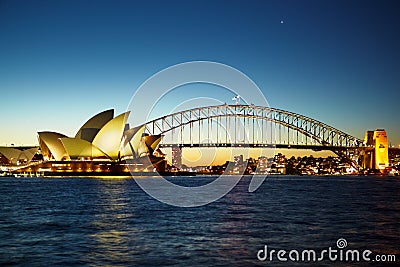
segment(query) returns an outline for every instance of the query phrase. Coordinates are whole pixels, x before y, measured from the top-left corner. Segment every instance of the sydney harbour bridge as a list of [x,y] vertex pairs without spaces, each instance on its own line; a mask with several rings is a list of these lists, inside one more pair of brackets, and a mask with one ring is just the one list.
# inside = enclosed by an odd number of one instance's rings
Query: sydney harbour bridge
[[341,157],[347,158],[358,170],[360,166],[360,157],[365,151],[365,143],[360,139],[315,119],[292,112],[275,108],[251,105],[232,105],[225,104],[212,106],[200,107],[169,114],[146,123],[146,133],[153,135],[164,135],[163,139],[160,144],[160,148],[173,147],[187,148],[194,147],[238,147],[261,148],[281,148],[323,150],[329,150]]
[[178,145],[183,147],[202,146],[241,146],[245,144],[251,147],[268,146],[302,148],[313,148],[342,149],[360,147],[364,141],[317,120],[292,112],[274,108],[250,105],[224,105],[200,107],[178,112],[164,116],[146,123],[146,132],[153,135],[170,133],[171,139],[166,138],[161,146]]

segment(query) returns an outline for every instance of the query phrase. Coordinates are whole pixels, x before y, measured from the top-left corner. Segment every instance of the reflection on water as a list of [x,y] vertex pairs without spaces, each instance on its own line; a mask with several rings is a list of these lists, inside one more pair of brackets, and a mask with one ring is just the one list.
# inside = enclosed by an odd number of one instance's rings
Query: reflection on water
[[[252,237],[250,234],[252,225],[251,224],[252,218],[256,215],[250,206],[245,191],[241,190],[242,191],[237,191],[233,194],[229,194],[223,201],[230,204],[221,214],[221,219],[220,223],[216,224],[213,230],[217,236],[221,236],[223,238],[219,238],[217,252],[221,258],[230,259],[230,260],[234,259],[241,260],[242,263],[250,263],[255,260],[251,258],[251,254],[246,246]],[[246,261],[244,258],[250,258]]]
[[[376,253],[398,254],[400,219],[400,178],[350,177],[269,177],[257,191],[251,193],[247,192],[250,179],[246,177],[227,196],[209,205],[195,208],[182,208],[165,205],[146,195],[132,179],[96,179],[84,178],[42,179],[0,178],[0,265],[15,265],[38,266],[47,265],[166,266],[194,266],[257,265],[256,252],[265,245],[275,249],[322,249],[335,245],[336,240],[341,237],[347,240],[351,249],[369,249]],[[171,179],[179,185],[196,186],[215,179],[206,177],[179,177]],[[335,262],[322,262],[326,266],[336,266]],[[274,262],[274,265],[287,266],[288,262],[284,263]]]
[[85,260],[89,262],[107,262],[111,264],[130,262],[131,250],[129,246],[130,242],[135,242],[138,235],[138,231],[136,227],[129,226],[128,222],[129,218],[133,216],[131,207],[129,205],[129,195],[123,183],[121,185],[121,180],[100,180],[96,186],[97,212],[92,223],[92,227],[97,231],[90,235],[94,242],[94,248],[90,252]]

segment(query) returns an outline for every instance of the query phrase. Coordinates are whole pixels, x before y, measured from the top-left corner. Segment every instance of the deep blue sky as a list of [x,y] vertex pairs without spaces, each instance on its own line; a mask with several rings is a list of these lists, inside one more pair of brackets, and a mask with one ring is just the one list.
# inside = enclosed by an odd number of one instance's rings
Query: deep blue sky
[[398,146],[400,142],[399,108],[400,92],[400,4],[396,1],[158,1],[0,1],[0,145],[36,144],[36,131],[51,130],[73,135],[90,116],[109,108],[115,108],[117,113],[124,112],[135,89],[150,76],[168,66],[192,60],[208,60],[228,64],[247,74],[263,91],[271,106],[288,110],[312,117],[361,138],[367,129],[385,128],[392,143]]

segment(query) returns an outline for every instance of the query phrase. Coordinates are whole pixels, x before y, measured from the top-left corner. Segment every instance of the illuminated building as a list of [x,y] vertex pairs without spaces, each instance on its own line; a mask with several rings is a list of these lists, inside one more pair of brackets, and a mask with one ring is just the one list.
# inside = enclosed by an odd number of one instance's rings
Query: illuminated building
[[[74,137],[68,137],[64,134],[47,131],[39,132],[38,135],[39,146],[43,156],[43,162],[24,168],[19,169],[21,172],[26,171],[46,172],[55,173],[60,172],[83,173],[121,173],[133,171],[144,172],[149,172],[153,171],[155,166],[159,171],[164,171],[166,164],[163,153],[157,149],[161,139],[161,135],[143,135],[145,126],[143,125],[130,129],[127,123],[129,112],[123,113],[114,117],[114,110],[107,110],[92,117],[79,129]],[[17,160],[22,159],[22,156],[29,152],[21,152],[10,154],[11,148],[7,148],[3,154],[12,156],[5,156]],[[32,152],[34,154],[38,149]],[[32,157],[26,160],[29,161]]]
[[[38,132],[39,145],[45,160],[54,160],[58,161],[65,160],[91,160],[95,159],[112,160],[117,160],[127,156],[132,156],[137,157],[139,148],[142,142],[142,134],[144,130],[143,125],[130,130],[126,122],[130,112],[123,113],[113,119],[114,110],[107,110],[96,115],[89,119],[78,131],[75,137],[68,137],[62,134],[54,132]],[[154,150],[154,144],[149,141],[144,145],[149,145]],[[161,136],[157,136],[156,141]]]
[[268,158],[264,156],[260,156],[258,159],[257,171],[260,172],[267,172],[268,164]]
[[245,172],[244,171],[247,166],[247,163],[246,166],[245,166],[243,158],[243,155],[237,155],[239,156],[234,156],[234,164],[233,173],[237,174]]
[[234,160],[235,166],[242,166],[244,162],[243,157],[243,155],[237,155],[239,156],[234,156]]
[[92,117],[80,128],[75,136],[71,138],[59,133],[51,132],[39,132],[38,135],[39,145],[45,159],[49,160],[54,159],[60,161],[60,160],[91,159],[105,159],[116,160],[121,156],[120,149],[129,112],[124,113],[114,118],[113,119],[114,110],[107,110]]

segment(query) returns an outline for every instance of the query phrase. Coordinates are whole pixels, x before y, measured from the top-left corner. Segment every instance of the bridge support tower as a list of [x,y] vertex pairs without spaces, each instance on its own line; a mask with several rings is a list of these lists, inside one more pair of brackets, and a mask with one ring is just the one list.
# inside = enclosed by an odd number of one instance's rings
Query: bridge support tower
[[378,129],[374,131],[367,131],[365,137],[364,143],[366,146],[364,150],[363,169],[374,169],[384,172],[385,168],[389,166],[389,155],[388,140],[385,129]]

